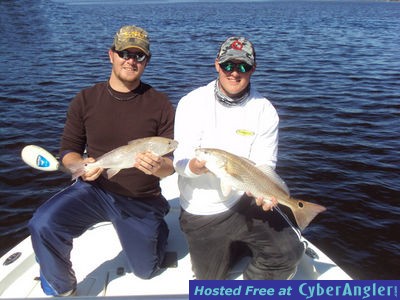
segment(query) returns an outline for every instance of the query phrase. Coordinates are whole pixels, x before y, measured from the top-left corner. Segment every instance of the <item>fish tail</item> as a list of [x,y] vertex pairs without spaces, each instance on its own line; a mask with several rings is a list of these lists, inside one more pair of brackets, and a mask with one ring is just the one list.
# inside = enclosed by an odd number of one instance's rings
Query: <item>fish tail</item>
[[297,224],[301,230],[304,230],[315,217],[320,213],[326,210],[326,207],[313,203],[302,200],[297,199],[293,199],[296,203],[297,205],[293,207],[292,205],[291,207],[292,211]]

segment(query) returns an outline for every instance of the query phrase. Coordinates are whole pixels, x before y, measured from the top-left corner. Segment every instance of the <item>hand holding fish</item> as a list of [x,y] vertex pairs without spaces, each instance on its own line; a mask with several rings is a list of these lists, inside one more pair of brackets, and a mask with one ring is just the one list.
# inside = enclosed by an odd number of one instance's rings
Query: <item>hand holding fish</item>
[[[72,173],[74,173],[76,169],[80,167],[81,166],[86,166],[86,165],[94,163],[96,161],[93,157],[84,158],[78,153],[74,152],[70,152],[64,156],[63,161],[62,161],[64,166]],[[81,171],[80,177],[85,181],[93,181],[97,179],[99,177],[103,170],[103,168],[99,167]]]
[[209,172],[209,171],[205,165],[206,163],[206,161],[202,161],[197,159],[198,158],[194,158],[189,161],[189,167],[191,171],[195,174],[200,175]]
[[[86,172],[81,176],[82,180],[87,181],[93,181],[97,179],[101,174],[103,170],[104,169],[99,167],[97,168],[91,169]],[[90,157],[83,160],[84,165],[85,164],[90,163],[94,163],[96,160],[94,158]]]
[[274,198],[269,199],[265,199],[261,197],[262,198],[256,198],[256,203],[259,207],[260,205],[264,211],[268,211],[271,210],[271,211],[276,207],[278,206],[278,202],[276,198],[272,197]]
[[273,210],[277,205],[278,207],[278,202],[276,198],[275,197],[267,198],[266,199],[263,197],[256,197],[250,192],[246,192],[246,194],[250,197],[254,197],[257,205],[263,207],[261,208],[265,211]]
[[163,158],[148,151],[149,152],[138,153],[136,157],[136,161],[134,165],[134,167],[135,167],[143,172],[148,175],[157,175],[162,166],[163,162]]

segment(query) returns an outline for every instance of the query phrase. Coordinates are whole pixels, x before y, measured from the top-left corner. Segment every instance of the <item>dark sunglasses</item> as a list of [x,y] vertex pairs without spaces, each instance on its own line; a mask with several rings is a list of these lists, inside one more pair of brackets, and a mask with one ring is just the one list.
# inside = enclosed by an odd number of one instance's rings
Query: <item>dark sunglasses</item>
[[132,53],[126,50],[120,51],[114,50],[114,52],[118,54],[119,57],[125,60],[133,59],[137,62],[142,62],[148,57],[143,53]]
[[254,67],[250,65],[242,62],[240,63],[234,63],[230,61],[226,61],[228,62],[221,63],[220,65],[223,70],[230,73],[234,71],[235,70],[240,73],[246,73],[250,71],[250,70]]

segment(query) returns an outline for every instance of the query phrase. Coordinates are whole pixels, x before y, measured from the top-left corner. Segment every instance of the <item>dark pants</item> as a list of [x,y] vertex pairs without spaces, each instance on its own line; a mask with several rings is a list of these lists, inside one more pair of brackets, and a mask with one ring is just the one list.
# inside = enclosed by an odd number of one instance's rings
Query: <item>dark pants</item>
[[194,215],[182,210],[180,218],[181,227],[187,238],[193,268],[196,278],[200,280],[225,279],[230,268],[237,254],[238,245],[245,246],[251,253],[252,259],[243,275],[245,279],[253,280],[258,279],[288,279],[294,272],[304,252],[305,248],[298,234],[280,214],[277,210],[266,212],[256,205],[254,200],[244,195],[238,204],[226,212],[214,215]]
[[72,240],[85,232],[88,228],[97,223],[111,220],[116,230],[123,249],[127,257],[133,272],[136,276],[146,279],[151,277],[163,261],[169,231],[164,219],[169,210],[169,204],[162,195],[152,198],[131,198],[112,194],[85,182],[78,180],[74,184],[55,195],[41,206],[35,213],[29,223],[33,247],[40,266],[42,287],[48,295],[58,295],[75,288],[77,283],[70,259],[70,253],[72,249]]

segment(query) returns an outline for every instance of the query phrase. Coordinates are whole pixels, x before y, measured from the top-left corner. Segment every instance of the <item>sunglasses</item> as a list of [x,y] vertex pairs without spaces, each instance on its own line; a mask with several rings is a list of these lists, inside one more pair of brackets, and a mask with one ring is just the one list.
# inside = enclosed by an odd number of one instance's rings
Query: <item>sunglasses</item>
[[250,70],[254,67],[246,63],[240,62],[242,63],[234,63],[230,61],[226,61],[228,62],[221,63],[220,65],[223,70],[230,73],[234,71],[235,70],[240,73],[246,73],[250,71]]
[[148,57],[143,53],[132,53],[126,50],[120,51],[114,50],[114,52],[118,54],[119,57],[125,60],[133,59],[137,62],[142,62]]

